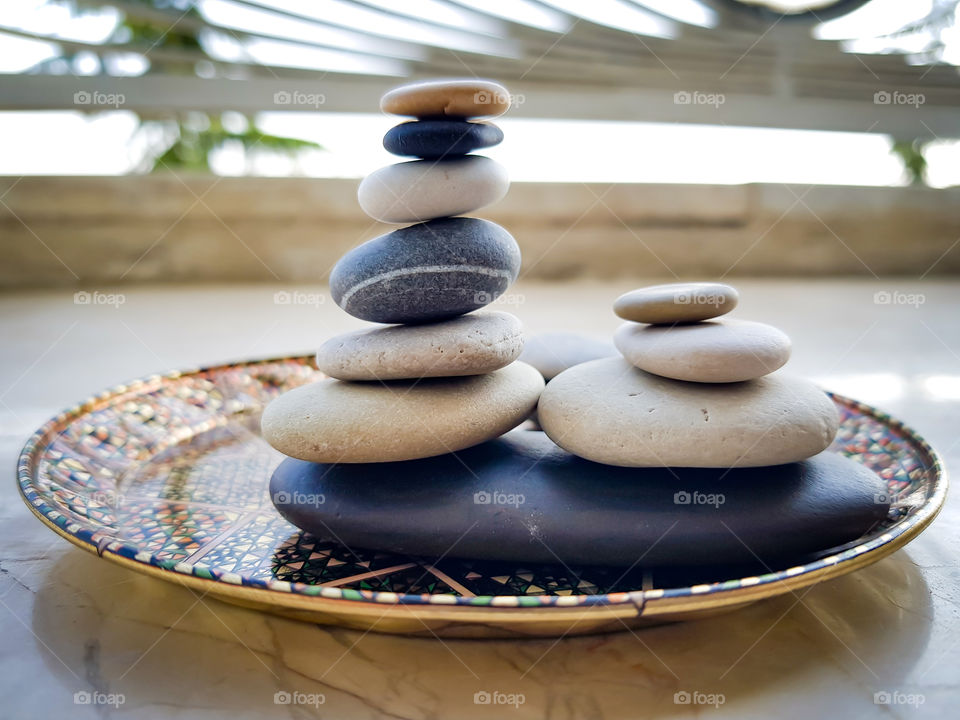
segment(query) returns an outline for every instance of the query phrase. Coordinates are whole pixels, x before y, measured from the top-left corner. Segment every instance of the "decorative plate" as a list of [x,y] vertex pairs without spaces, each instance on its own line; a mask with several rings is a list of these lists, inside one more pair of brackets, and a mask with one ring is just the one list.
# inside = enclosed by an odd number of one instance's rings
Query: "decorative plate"
[[542,636],[617,630],[649,623],[686,619],[726,610],[828,579],[879,560],[913,539],[932,521],[944,501],[947,481],[938,455],[922,438],[893,418],[852,400],[833,395],[843,420],[832,450],[854,458],[884,478],[893,501],[886,523],[857,542],[783,568],[718,568],[665,570],[538,566],[445,559],[441,561],[369,551],[356,554],[334,543],[320,542],[280,518],[268,499],[269,476],[283,458],[258,436],[259,414],[266,403],[284,391],[322,377],[309,356],[238,363],[147,378],[113,388],[51,419],[30,437],[19,459],[18,481],[25,502],[44,523],[77,546],[132,569],[207,592],[226,601],[315,622],[395,633],[455,636]]

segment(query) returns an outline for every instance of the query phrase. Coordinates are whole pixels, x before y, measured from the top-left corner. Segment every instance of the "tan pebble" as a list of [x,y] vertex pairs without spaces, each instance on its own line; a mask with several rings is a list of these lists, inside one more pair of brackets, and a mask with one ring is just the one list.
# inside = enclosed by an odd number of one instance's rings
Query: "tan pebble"
[[720,316],[732,311],[737,305],[739,295],[734,288],[728,285],[719,283],[672,283],[641,288],[625,293],[614,302],[614,312],[622,318],[636,322],[664,324],[701,321]]
[[264,411],[261,423],[262,435],[275,449],[289,456],[313,462],[332,463],[390,462],[429,457],[457,451],[497,437],[522,423],[534,409],[544,385],[542,375],[525,363],[515,362],[491,374],[383,383],[350,382],[332,379],[321,380],[289,391],[271,402]]
[[622,358],[607,358],[575,366],[552,379],[541,395],[537,417],[545,433],[563,448],[583,458],[612,465],[636,467],[742,467],[772,465],[799,461],[817,454],[829,446],[838,431],[838,414],[832,401],[823,391],[804,379],[777,374],[742,383],[716,384],[690,383],[659,377],[635,368]]
[[503,114],[510,106],[510,95],[503,85],[492,81],[476,79],[436,80],[412,83],[392,89],[381,98],[380,110],[391,114],[421,118],[451,117],[464,118],[493,117]]
[[334,378],[357,381],[409,379],[473,375],[493,372],[513,362],[520,354],[524,343],[521,322],[509,313],[489,311],[475,313],[440,322],[420,325],[402,325],[352,332],[332,338],[322,345],[317,354],[317,369]]
[[630,322],[624,324],[615,332],[614,341],[623,356],[636,367],[651,373],[678,380],[709,383],[726,383],[755,379],[774,372],[786,363],[791,354],[791,342],[788,336],[776,328],[762,323],[729,319],[688,324],[674,325],[647,325]]

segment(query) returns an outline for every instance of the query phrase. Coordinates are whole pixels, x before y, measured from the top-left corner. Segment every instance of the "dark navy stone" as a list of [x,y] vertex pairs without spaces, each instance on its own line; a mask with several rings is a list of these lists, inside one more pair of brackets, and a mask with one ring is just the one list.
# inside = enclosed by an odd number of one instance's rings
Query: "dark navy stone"
[[270,488],[274,505],[288,521],[322,539],[353,547],[407,554],[521,562],[628,566],[639,560],[644,566],[691,566],[796,562],[860,538],[885,518],[889,509],[883,480],[857,462],[828,451],[800,463],[728,470],[693,468],[627,468],[604,465],[578,458],[557,447],[542,432],[518,430],[468,450],[423,460],[373,464],[316,464],[293,459],[284,460],[272,477]]
[[461,315],[489,304],[504,292],[516,278],[520,267],[520,250],[512,236],[499,225],[482,219],[457,217],[437,219],[403,228],[366,242],[344,255],[332,270],[330,277],[330,291],[335,302],[349,314],[365,320],[384,323],[424,323]]
[[456,120],[423,120],[403,123],[392,128],[384,136],[383,145],[386,150],[396,155],[435,159],[448,156],[464,155],[474,150],[491,147],[499,144],[503,139],[503,133],[497,125]]

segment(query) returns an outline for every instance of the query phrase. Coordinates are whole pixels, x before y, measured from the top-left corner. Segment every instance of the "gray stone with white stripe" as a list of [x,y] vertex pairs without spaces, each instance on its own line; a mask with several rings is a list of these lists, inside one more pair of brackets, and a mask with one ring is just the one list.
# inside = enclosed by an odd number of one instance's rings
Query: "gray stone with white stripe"
[[431,322],[467,313],[490,304],[514,282],[519,272],[521,257],[516,241],[505,229],[496,224],[482,219],[457,217],[437,219],[403,228],[373,239],[355,248],[341,258],[330,274],[330,291],[335,302],[350,315],[369,321],[387,323],[416,323]]

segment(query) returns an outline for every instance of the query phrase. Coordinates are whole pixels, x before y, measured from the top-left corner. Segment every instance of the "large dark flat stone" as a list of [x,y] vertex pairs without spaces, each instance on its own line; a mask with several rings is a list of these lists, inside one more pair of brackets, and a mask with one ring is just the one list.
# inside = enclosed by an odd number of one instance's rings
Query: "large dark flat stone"
[[541,431],[514,431],[498,439],[458,453],[416,461],[359,465],[316,464],[287,458],[271,479],[271,495],[278,510],[293,524],[321,538],[355,547],[419,555],[527,562],[644,566],[767,563],[802,557],[852,541],[869,531],[887,515],[885,484],[878,476],[852,460],[827,451],[801,463],[729,470],[696,468],[623,468],[594,463],[572,455],[554,445]]

